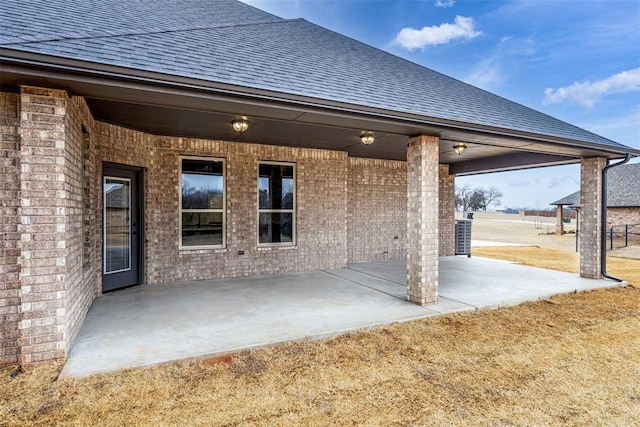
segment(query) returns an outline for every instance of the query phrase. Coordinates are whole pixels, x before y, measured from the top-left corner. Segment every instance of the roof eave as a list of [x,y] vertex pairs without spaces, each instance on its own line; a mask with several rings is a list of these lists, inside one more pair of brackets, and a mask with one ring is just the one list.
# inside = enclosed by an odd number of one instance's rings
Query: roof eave
[[192,78],[68,58],[0,47],[0,62],[5,67],[11,65],[30,70],[33,75],[47,77],[48,73],[72,75],[95,79],[104,79],[122,82],[123,87],[131,83],[160,87],[170,87],[193,92],[207,92],[218,96],[280,104],[306,109],[337,112],[387,120],[458,130],[483,133],[509,137],[520,138],[581,148],[586,148],[616,156],[630,154],[634,157],[640,156],[640,151],[626,146],[619,147],[578,140],[483,125],[376,108],[264,89]]

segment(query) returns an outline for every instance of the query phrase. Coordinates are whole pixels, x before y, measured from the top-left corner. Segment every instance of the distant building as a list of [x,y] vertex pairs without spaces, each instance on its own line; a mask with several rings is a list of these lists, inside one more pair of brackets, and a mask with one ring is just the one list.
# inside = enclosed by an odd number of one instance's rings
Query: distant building
[[[629,164],[616,167],[609,170],[607,180],[608,187],[607,198],[607,228],[614,227],[621,227],[627,225],[635,225],[640,231],[640,163],[638,164]],[[556,232],[561,234],[563,230],[562,213],[563,207],[578,210],[578,216],[581,205],[580,191],[577,191],[550,204],[558,207],[558,220]],[[635,238],[640,239],[640,235]]]

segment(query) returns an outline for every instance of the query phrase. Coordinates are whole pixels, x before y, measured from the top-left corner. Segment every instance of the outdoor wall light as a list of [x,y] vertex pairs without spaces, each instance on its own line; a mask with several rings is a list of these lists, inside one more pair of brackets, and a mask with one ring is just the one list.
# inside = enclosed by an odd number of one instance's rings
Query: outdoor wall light
[[459,143],[453,146],[453,151],[459,155],[460,155],[466,150],[467,146],[463,143]]
[[375,140],[375,138],[372,132],[363,132],[360,137],[362,143],[366,145],[371,145]]
[[241,133],[247,130],[249,126],[249,124],[248,120],[244,117],[242,119],[238,120],[233,120],[232,122],[232,126],[235,131],[239,133]]

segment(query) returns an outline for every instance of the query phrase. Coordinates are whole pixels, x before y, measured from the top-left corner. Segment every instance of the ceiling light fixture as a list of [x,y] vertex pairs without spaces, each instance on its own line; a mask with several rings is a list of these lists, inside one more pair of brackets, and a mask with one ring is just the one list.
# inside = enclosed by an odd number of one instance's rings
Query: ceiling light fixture
[[453,146],[453,151],[459,155],[460,155],[466,150],[467,146],[463,143],[459,143]]
[[360,136],[361,142],[366,145],[371,145],[375,140],[375,138],[372,132],[363,132]]
[[249,126],[249,124],[248,120],[244,117],[242,117],[242,119],[232,121],[232,126],[235,131],[239,133],[241,133],[247,130]]

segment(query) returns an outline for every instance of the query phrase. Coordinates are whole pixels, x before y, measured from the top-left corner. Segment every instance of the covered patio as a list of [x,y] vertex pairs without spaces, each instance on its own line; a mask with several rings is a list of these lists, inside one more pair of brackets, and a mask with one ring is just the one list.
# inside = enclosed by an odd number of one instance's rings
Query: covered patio
[[[6,123],[6,167],[2,172],[10,205],[0,219],[7,227],[6,251],[0,257],[0,283],[6,283],[7,319],[0,330],[0,356],[8,363],[26,365],[69,358],[69,373],[83,357],[100,370],[227,353],[248,347],[320,336],[454,310],[484,308],[581,288],[574,283],[560,290],[555,279],[525,272],[537,282],[524,287],[521,273],[512,281],[508,266],[493,263],[484,279],[474,260],[457,260],[454,269],[446,257],[454,255],[455,176],[577,163],[581,165],[580,275],[597,280],[603,276],[602,240],[603,171],[610,160],[637,156],[639,151],[304,20],[281,18],[234,0],[180,3],[164,0],[138,8],[104,5],[91,10],[99,21],[86,21],[73,2],[37,2],[39,7],[25,8],[16,0],[0,41],[0,119]],[[398,260],[379,269],[353,263]],[[134,285],[143,287],[101,297],[104,293]],[[228,46],[243,46],[242,56]]]
[[278,275],[195,281],[163,285],[137,287],[105,295],[94,302],[68,357],[62,376],[83,376],[125,368],[150,366],[175,360],[212,358],[244,350],[293,341],[324,338],[359,330],[461,311],[472,311],[522,303],[565,293],[620,286],[618,282],[582,278],[574,274],[512,264],[508,262],[481,258],[443,257],[439,261],[440,278],[438,304],[422,307],[406,301],[407,264],[405,260],[350,264],[347,268]]

